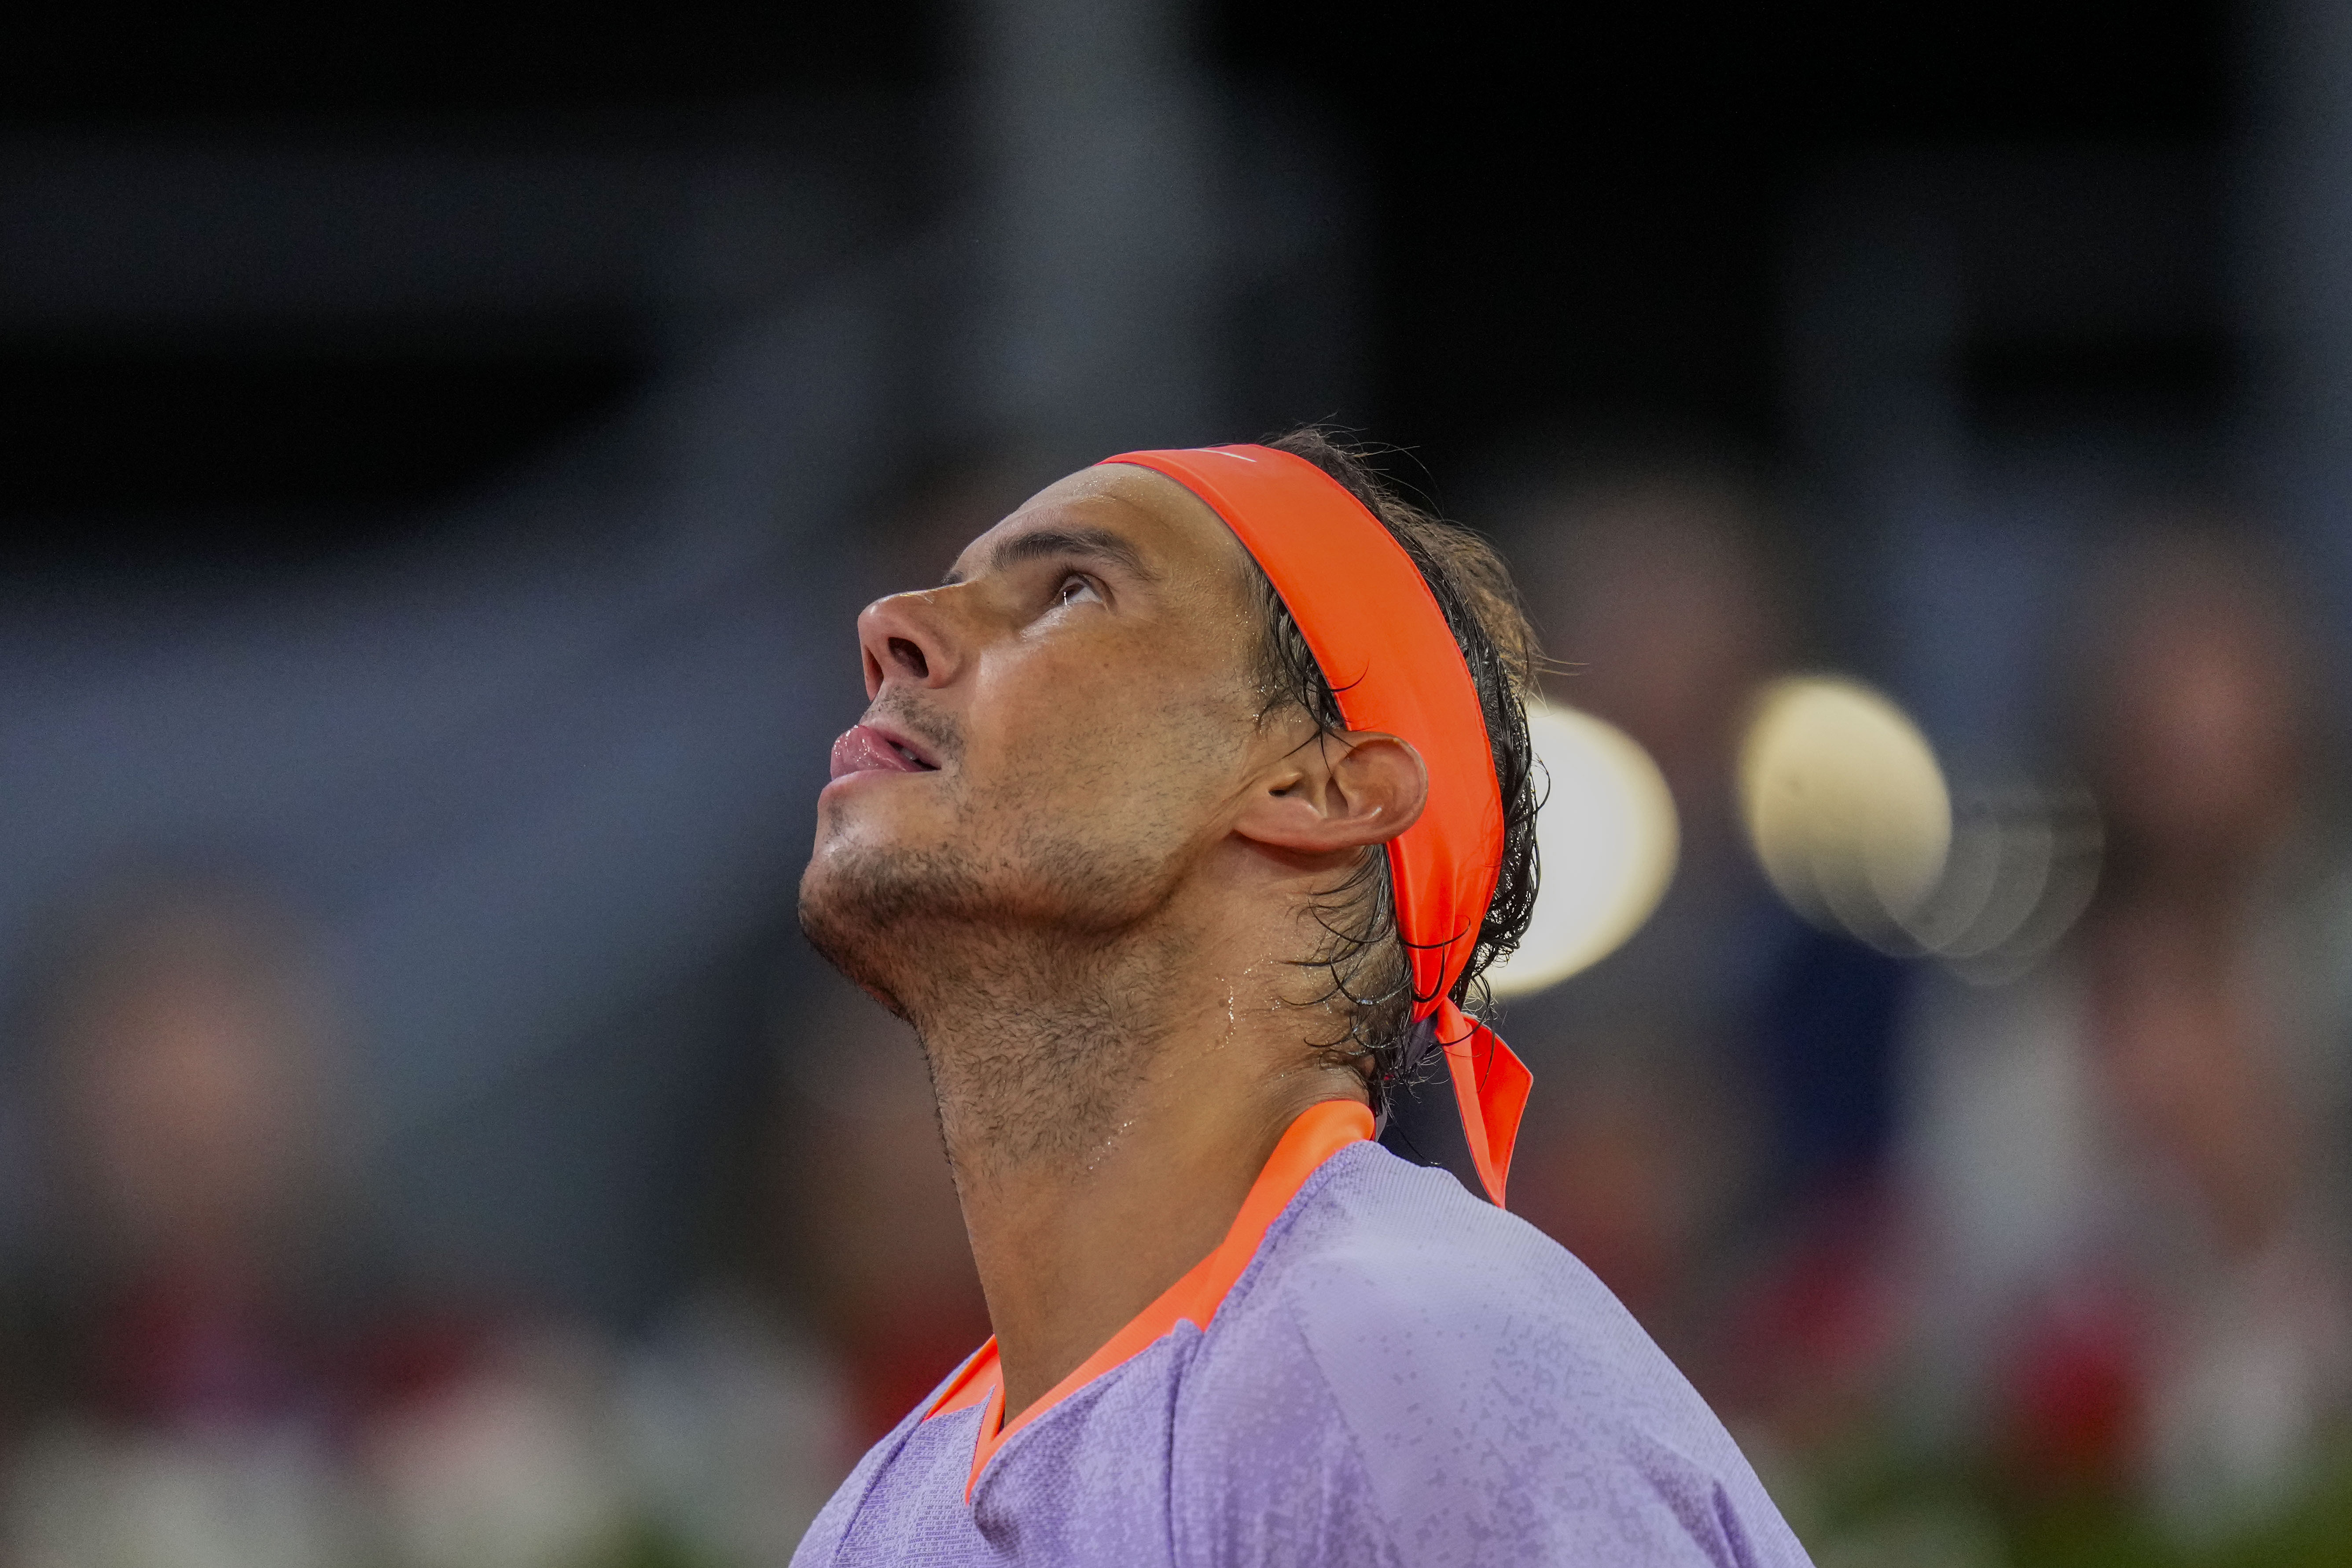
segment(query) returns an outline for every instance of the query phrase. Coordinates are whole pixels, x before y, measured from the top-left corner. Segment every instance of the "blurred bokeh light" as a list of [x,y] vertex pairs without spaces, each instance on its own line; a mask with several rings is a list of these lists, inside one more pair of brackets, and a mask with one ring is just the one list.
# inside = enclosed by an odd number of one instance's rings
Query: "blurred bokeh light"
[[1616,949],[1649,917],[1673,877],[1679,835],[1672,795],[1654,762],[1623,731],[1587,714],[1536,700],[1528,704],[1529,734],[1540,766],[1546,802],[1537,825],[1541,875],[1535,912],[1517,951],[1486,973],[1494,994],[1500,998],[1533,994],[1569,978]]
[[1775,888],[1801,915],[1867,941],[1891,941],[1941,879],[1952,837],[1951,798],[1933,751],[1915,723],[1883,694],[1847,678],[1786,677],[1761,693],[1739,752],[1739,784],[1744,820],[1754,849]]

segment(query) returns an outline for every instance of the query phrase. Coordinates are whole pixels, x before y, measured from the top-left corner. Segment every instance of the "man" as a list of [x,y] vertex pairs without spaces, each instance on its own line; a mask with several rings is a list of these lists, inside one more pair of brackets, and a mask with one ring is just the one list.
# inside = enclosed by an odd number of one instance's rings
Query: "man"
[[1483,966],[1517,940],[1532,901],[1534,794],[1521,700],[1534,649],[1499,562],[1474,538],[1406,507],[1350,455],[1309,431],[1265,446],[1125,455],[1053,484],[966,549],[940,588],[882,599],[859,617],[870,709],[835,747],[800,914],[815,946],[920,1035],[995,1338],[866,1458],[803,1540],[799,1563],[1801,1563],[1803,1555],[1719,1424],[1601,1286],[1563,1250],[1445,1173],[1400,1160],[1371,1140],[1377,1120],[1432,1079],[1454,1086],[1473,1176],[1498,1204],[1527,1079],[1505,1047],[1462,1010]]

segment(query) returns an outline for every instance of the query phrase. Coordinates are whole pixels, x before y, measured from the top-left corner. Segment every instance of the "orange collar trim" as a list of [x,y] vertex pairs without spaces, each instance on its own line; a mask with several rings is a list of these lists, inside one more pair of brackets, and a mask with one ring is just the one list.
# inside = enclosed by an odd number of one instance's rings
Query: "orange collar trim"
[[1266,1230],[1316,1171],[1342,1148],[1371,1138],[1374,1124],[1368,1108],[1351,1100],[1329,1100],[1311,1106],[1293,1121],[1267,1160],[1222,1243],[1045,1394],[1009,1423],[1003,1419],[1003,1387],[995,1339],[992,1338],[971,1358],[924,1414],[925,1420],[979,1405],[983,1405],[966,1496],[967,1503],[985,1467],[1006,1440],[1067,1396],[1138,1355],[1186,1321],[1205,1331],[1232,1288],[1258,1252]]

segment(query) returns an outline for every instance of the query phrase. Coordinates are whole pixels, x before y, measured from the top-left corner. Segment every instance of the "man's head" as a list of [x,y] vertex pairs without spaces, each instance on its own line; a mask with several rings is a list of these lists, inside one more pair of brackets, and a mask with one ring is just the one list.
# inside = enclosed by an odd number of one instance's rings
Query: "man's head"
[[[1105,464],[1052,485],[964,551],[943,588],[881,600],[860,617],[871,709],[839,745],[801,900],[804,928],[836,964],[922,1025],[958,998],[982,1005],[1006,965],[1052,960],[1079,989],[1091,964],[1147,941],[1172,958],[1281,971],[1286,1003],[1320,1007],[1313,1045],[1361,1058],[1377,1092],[1402,1047],[1412,1006],[1381,847],[1413,823],[1427,795],[1422,758],[1397,736],[1347,731],[1333,693],[1263,574],[1213,510],[1175,481],[1137,467]],[[1520,698],[1533,649],[1499,563],[1480,542],[1404,506],[1348,453],[1308,431],[1270,443],[1317,463],[1365,502],[1405,549],[1444,613],[1477,685],[1505,802],[1505,862],[1492,910],[1459,991],[1517,937],[1531,900],[1533,797]]]

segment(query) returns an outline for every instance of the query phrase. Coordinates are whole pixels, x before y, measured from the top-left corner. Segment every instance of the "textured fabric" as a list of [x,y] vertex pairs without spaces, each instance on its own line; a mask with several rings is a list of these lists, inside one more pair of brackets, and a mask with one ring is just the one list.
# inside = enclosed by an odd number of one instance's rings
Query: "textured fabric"
[[1286,1209],[1204,1333],[1188,1321],[1008,1437],[965,1500],[980,1413],[972,1407],[924,1421],[916,1412],[871,1451],[819,1516],[794,1559],[797,1568],[831,1564],[1268,1565],[1668,1564],[1791,1565],[1807,1560],[1729,1437],[1687,1384],[1589,1270],[1525,1222],[1475,1199],[1453,1179],[1362,1142],[1333,1154]]

